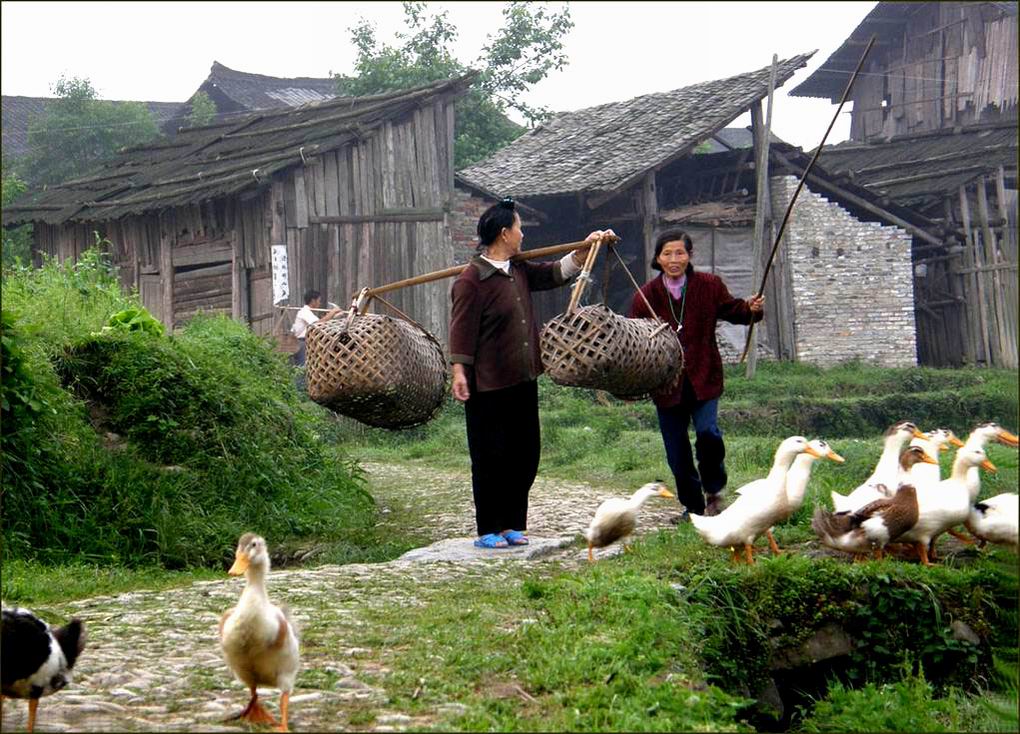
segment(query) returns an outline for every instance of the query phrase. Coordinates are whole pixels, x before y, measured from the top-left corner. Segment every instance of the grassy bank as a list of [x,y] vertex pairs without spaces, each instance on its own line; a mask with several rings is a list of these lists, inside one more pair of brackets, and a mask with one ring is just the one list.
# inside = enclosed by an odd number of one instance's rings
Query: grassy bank
[[169,336],[133,297],[125,297],[101,256],[92,252],[73,264],[6,270],[3,279],[3,557],[47,565],[84,564],[95,566],[180,568],[220,567],[230,556],[239,534],[251,530],[273,536],[281,549],[324,540],[335,545],[337,556],[374,558],[379,539],[370,537],[376,510],[357,465],[338,442],[330,414],[299,396],[286,360],[240,324],[224,318],[195,318],[182,330]]

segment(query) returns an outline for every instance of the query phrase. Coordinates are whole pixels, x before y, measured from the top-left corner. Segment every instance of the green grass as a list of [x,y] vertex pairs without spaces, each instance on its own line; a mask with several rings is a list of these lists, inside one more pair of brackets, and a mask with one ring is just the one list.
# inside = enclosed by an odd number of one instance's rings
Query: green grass
[[156,567],[131,568],[75,562],[57,565],[49,565],[22,559],[8,559],[3,562],[2,595],[4,602],[35,608],[39,606],[140,590],[159,590],[186,585],[194,582],[222,578],[224,570],[198,568],[187,571],[170,571]]
[[254,531],[273,537],[277,545],[331,541],[335,557],[378,559],[378,539],[373,534],[376,509],[357,464],[336,440],[331,414],[298,395],[287,359],[241,324],[225,318],[197,317],[173,335],[133,327],[150,323],[135,296],[124,296],[100,255],[90,251],[77,262],[3,272],[3,556],[55,565],[81,563],[176,569],[223,564],[242,532]]

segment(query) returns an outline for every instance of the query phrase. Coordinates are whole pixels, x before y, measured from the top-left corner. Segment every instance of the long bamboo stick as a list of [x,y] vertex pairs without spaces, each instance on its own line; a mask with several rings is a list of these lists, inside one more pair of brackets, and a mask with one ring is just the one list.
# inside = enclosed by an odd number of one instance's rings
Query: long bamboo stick
[[[823,136],[802,176],[792,196],[781,223],[762,277],[761,284],[757,292],[757,296],[763,296],[766,282],[774,260],[788,220],[791,214],[795,202],[810,172],[822,151],[826,140],[834,125],[838,119],[843,106],[860,71],[870,51],[876,40],[876,36],[872,35],[844,91],[834,116]],[[745,346],[739,361],[743,363],[748,353],[753,337],[755,322],[749,325]]]
[[[434,281],[458,275],[467,268],[469,264],[464,264],[416,276],[392,283],[368,289],[364,296],[368,298],[402,288]],[[585,240],[550,246],[522,252],[512,257],[511,261],[518,262],[542,257],[570,252],[588,244]],[[605,236],[602,241],[606,244],[612,245],[619,241],[619,237]]]

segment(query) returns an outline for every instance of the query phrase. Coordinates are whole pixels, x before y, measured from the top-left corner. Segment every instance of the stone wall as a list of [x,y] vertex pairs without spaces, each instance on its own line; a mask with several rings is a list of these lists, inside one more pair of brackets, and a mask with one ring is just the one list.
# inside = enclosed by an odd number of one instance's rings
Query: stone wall
[[475,247],[478,241],[477,234],[477,224],[480,217],[487,208],[495,203],[494,199],[482,198],[459,186],[454,186],[452,208],[448,221],[453,247],[455,264],[465,263],[475,252]]
[[[796,360],[826,366],[857,359],[871,365],[898,367],[917,365],[916,336],[910,234],[896,227],[857,220],[846,210],[804,187],[798,198],[783,237],[791,273],[795,320]],[[797,179],[790,175],[771,178],[772,204],[778,222],[796,189]]]

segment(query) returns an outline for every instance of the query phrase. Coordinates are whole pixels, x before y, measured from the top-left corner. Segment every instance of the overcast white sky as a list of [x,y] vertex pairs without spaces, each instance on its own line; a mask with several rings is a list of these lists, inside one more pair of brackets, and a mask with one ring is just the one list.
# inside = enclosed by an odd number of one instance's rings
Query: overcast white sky
[[[375,23],[383,41],[393,41],[393,32],[403,27],[400,2],[35,2],[8,0],[0,4],[3,95],[52,96],[50,85],[63,74],[89,78],[103,99],[185,101],[205,79],[214,60],[237,70],[282,77],[299,76],[325,77],[333,73],[351,73],[354,57],[348,30],[361,16]],[[837,107],[825,99],[788,98],[786,94],[823,63],[877,3],[873,2],[573,2],[569,5],[575,26],[564,42],[570,65],[540,82],[526,98],[527,103],[547,106],[556,111],[573,110],[734,75],[768,66],[774,52],[782,59],[818,48],[811,61],[777,92],[773,114],[773,133],[808,150],[818,144]],[[487,36],[501,23],[501,2],[433,2],[429,7],[447,10],[460,34],[455,49],[459,60],[469,64],[477,58]],[[846,140],[849,132],[849,104],[826,142]],[[750,119],[739,119],[733,124],[748,125]]]

